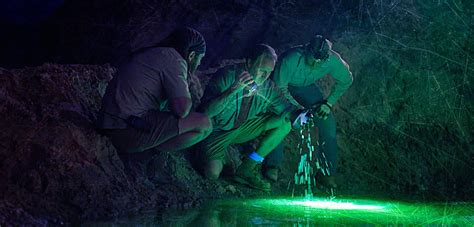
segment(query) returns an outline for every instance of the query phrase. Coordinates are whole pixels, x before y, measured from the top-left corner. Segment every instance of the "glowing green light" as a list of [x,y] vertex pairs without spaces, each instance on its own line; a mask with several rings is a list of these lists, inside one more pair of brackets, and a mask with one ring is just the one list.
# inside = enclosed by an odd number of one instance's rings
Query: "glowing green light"
[[274,221],[278,223],[305,223],[305,225],[320,224],[333,224],[362,225],[368,224],[381,225],[459,225],[474,226],[474,204],[470,203],[451,204],[447,203],[430,203],[391,201],[360,199],[335,199],[315,198],[311,199],[297,198],[263,198],[261,199],[233,200],[228,200],[220,201],[218,207],[222,210],[232,209],[238,211],[239,218],[253,220],[252,217],[257,216],[262,220]]
[[298,205],[315,208],[324,209],[345,210],[379,210],[384,208],[382,206],[368,205],[359,205],[349,202],[344,202],[324,201],[296,201],[288,203],[294,205]]
[[[351,199],[347,198],[341,199],[335,199],[315,198],[311,199],[297,198],[262,198],[260,199],[231,199],[215,201],[194,210],[172,210],[160,212],[157,219],[156,212],[152,212],[147,216],[138,217],[120,223],[125,226],[221,226],[256,226],[260,225],[269,226],[474,226],[474,203],[441,203],[407,202],[388,200]],[[113,226],[106,223],[97,223],[92,226]],[[83,226],[90,226],[88,223]]]

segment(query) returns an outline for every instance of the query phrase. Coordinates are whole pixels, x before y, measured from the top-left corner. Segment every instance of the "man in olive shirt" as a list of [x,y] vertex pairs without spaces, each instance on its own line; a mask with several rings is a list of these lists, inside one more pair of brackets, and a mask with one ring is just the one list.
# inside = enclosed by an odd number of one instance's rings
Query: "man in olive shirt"
[[258,167],[266,155],[272,151],[284,138],[289,132],[291,128],[288,115],[292,108],[286,101],[273,82],[267,79],[274,67],[277,58],[274,49],[267,45],[261,44],[254,47],[247,57],[245,63],[227,66],[217,72],[211,79],[205,91],[201,108],[211,119],[213,123],[213,131],[210,136],[200,143],[201,152],[201,159],[204,165],[204,175],[209,179],[217,179],[221,173],[225,160],[225,150],[229,145],[244,143],[264,134],[256,150],[245,157],[242,164],[238,168],[234,179],[238,182],[259,189],[266,191],[270,190],[270,183],[262,178]]
[[[319,137],[319,158],[321,166],[326,167],[325,160],[330,167],[323,169],[325,176],[323,182],[330,187],[336,187],[334,175],[336,171],[337,146],[336,139],[336,124],[331,108],[350,86],[353,80],[348,64],[344,61],[338,53],[331,49],[332,43],[320,35],[315,35],[309,43],[303,46],[297,46],[285,52],[278,61],[273,76],[274,81],[291,103],[300,109],[307,108],[312,108],[318,118],[314,123],[318,127]],[[335,80],[335,84],[327,98],[324,97],[316,81],[327,75],[330,75]],[[278,166],[281,161],[283,150],[281,144],[272,154],[267,161],[272,165]]]
[[110,139],[120,153],[131,153],[142,152],[151,148],[156,148],[160,150],[179,150],[192,146],[206,137],[211,131],[210,119],[203,113],[190,112],[192,103],[187,81],[188,73],[194,73],[205,53],[205,44],[204,39],[200,33],[190,28],[176,29],[169,37],[156,45],[138,50],[123,64],[119,68],[117,73],[109,84],[102,101],[102,107],[99,122],[99,127]]

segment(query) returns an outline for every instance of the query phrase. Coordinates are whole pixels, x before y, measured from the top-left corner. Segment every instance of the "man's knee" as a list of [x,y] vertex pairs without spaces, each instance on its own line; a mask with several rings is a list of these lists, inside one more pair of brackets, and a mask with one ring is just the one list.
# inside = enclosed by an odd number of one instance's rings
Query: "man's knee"
[[315,126],[317,126],[320,133],[319,134],[323,137],[330,139],[335,139],[336,137],[336,127],[334,123],[329,123],[329,122],[326,124],[320,124]]
[[291,130],[291,125],[290,121],[286,118],[281,116],[277,116],[270,118],[268,123],[267,124],[267,130],[272,129],[274,129],[282,132],[288,134]]
[[194,112],[189,114],[189,116],[185,119],[190,126],[188,131],[197,131],[203,133],[201,134],[209,135],[212,131],[212,126],[211,121],[207,115],[200,113]]
[[288,130],[288,132],[291,128],[291,125],[289,121],[289,120],[284,117],[280,116],[272,116],[271,118],[270,116],[266,122],[266,130],[270,130],[274,129],[283,130],[281,131]]
[[205,166],[204,171],[204,175],[207,179],[212,180],[216,180],[218,179],[223,168],[223,161],[221,160],[209,160]]
[[290,132],[292,127],[290,122],[287,118],[281,117],[280,122],[281,120],[281,124],[280,129],[281,130],[287,134]]
[[212,126],[210,118],[205,114],[197,113],[196,114],[196,122],[197,126],[200,131],[207,131],[211,130]]
[[201,114],[199,122],[199,130],[204,137],[206,137],[211,134],[213,127],[212,129],[212,124],[210,119],[207,115],[203,114]]

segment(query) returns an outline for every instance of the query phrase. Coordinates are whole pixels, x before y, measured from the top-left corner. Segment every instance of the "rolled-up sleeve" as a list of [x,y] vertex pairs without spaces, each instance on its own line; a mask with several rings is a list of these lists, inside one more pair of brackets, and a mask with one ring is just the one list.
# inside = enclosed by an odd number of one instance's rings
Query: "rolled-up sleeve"
[[290,62],[289,56],[285,56],[278,60],[278,61],[273,72],[273,79],[275,83],[279,88],[284,96],[285,97],[291,96],[290,95],[288,90],[289,76],[289,60]]
[[295,109],[295,107],[288,102],[284,97],[281,90],[271,81],[269,81],[268,100],[270,100],[270,111],[278,115],[281,115],[282,113],[289,112]]
[[183,97],[187,98],[191,98],[189,87],[187,81],[187,64],[184,59],[177,59],[175,64],[170,65],[164,72],[163,80],[162,82],[165,93],[168,99],[173,98]]
[[233,71],[226,67],[219,70],[211,76],[210,80],[205,88],[203,98],[202,96],[201,102],[200,109],[202,109],[202,107],[207,105],[208,103],[217,98],[228,89],[230,88],[234,81],[233,78]]
[[353,81],[353,77],[350,71],[349,66],[339,55],[333,55],[331,60],[333,61],[331,65],[330,75],[335,79],[335,83],[327,99],[330,104],[335,104],[337,101],[345,92],[351,85]]

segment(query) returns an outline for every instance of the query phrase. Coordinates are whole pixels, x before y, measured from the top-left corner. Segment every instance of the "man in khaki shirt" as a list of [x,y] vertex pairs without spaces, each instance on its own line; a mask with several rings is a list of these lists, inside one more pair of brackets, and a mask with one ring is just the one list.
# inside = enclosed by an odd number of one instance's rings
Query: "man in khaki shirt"
[[[336,139],[336,123],[331,108],[350,86],[353,80],[348,64],[343,60],[339,54],[332,49],[332,43],[320,35],[315,35],[309,43],[303,46],[298,46],[291,49],[282,54],[276,65],[273,77],[274,81],[281,89],[287,99],[294,105],[300,109],[313,109],[317,117],[314,123],[318,127],[319,137],[319,157],[320,165],[324,167],[323,172],[322,182],[329,187],[336,187],[334,175],[336,171],[337,146]],[[328,97],[324,97],[316,81],[327,75],[329,75],[335,80],[335,84]],[[277,167],[281,162],[283,150],[283,146],[280,145],[267,159],[268,165]]]
[[188,74],[195,71],[205,53],[205,42],[201,34],[195,30],[190,28],[176,29],[168,38],[153,46],[141,49],[135,52],[119,68],[117,73],[109,84],[103,98],[99,121],[99,127],[110,139],[120,153],[131,153],[142,152],[151,148],[156,148],[160,150],[180,150],[191,146],[208,136],[211,131],[210,119],[204,114],[190,111],[192,103],[187,80]]

